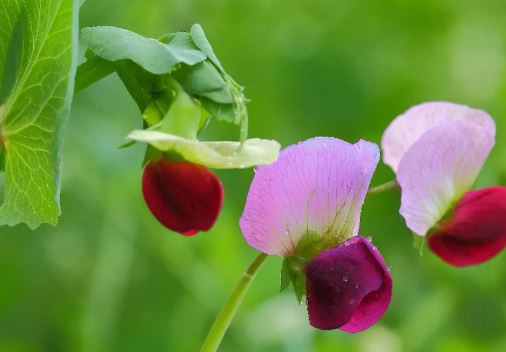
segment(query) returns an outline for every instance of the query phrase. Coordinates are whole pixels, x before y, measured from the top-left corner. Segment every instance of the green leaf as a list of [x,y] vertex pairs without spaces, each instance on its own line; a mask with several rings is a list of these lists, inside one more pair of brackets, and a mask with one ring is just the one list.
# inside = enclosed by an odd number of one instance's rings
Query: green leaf
[[[158,76],[146,71],[138,65],[128,60],[123,60],[114,63],[115,70],[125,86],[125,87],[138,106],[141,112],[142,112],[152,104],[154,100],[154,95],[159,91],[158,82]],[[161,112],[162,117],[166,112]]]
[[114,64],[97,56],[92,57],[80,65],[78,67],[76,75],[74,92],[77,93],[94,83],[104,78],[114,72],[115,69]]
[[208,40],[202,27],[200,24],[194,24],[191,29],[190,33],[194,43],[224,75],[226,73],[223,67],[215,54],[209,41]]
[[116,61],[128,59],[136,63],[147,71],[156,74],[161,74],[168,73],[173,70],[176,65],[183,63],[190,65],[196,64],[205,60],[206,56],[199,50],[195,48],[191,41],[183,41],[179,35],[179,39],[170,41],[166,44],[151,38],[146,38],[136,33],[116,27],[103,26],[101,27],[90,27],[82,29],[81,34],[83,40],[95,54],[109,61]]
[[[76,65],[78,1],[66,0],[38,0],[24,1],[0,0],[0,71],[2,79],[1,91],[6,95],[0,105],[4,105],[0,110],[0,141],[5,149],[5,185],[3,202],[0,208],[0,225],[14,225],[25,222],[32,229],[43,223],[56,224],[60,211],[59,199],[60,195],[60,172],[62,140],[62,130],[65,124],[71,103]],[[14,71],[15,78],[4,80],[7,68]]]
[[233,104],[218,104],[211,100],[207,99],[202,99],[202,103],[204,107],[212,116],[218,120],[230,123],[236,123],[236,117],[235,108]]
[[234,102],[234,99],[230,91],[230,86],[225,81],[215,67],[215,66],[207,61],[205,61],[193,66],[183,66],[172,74],[184,88],[189,93],[193,95],[207,98],[217,103],[230,104]]
[[174,152],[180,154],[185,160],[212,168],[220,168],[224,169],[237,168],[244,168],[264,164],[269,164],[275,161],[279,155],[280,145],[276,141],[257,139],[248,139],[242,145],[238,142],[225,141],[219,142],[200,142],[157,131],[137,130],[130,133],[127,137],[128,139],[148,143],[154,147],[164,152]]

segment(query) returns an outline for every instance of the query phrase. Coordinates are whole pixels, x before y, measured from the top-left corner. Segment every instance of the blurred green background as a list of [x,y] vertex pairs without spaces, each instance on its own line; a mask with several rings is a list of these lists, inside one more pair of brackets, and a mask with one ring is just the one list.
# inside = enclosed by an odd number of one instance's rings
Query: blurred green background
[[[247,264],[256,256],[240,234],[238,223],[253,170],[218,172],[226,188],[225,208],[213,230],[190,239],[168,232],[149,214],[140,194],[142,146],[119,150],[126,134],[141,125],[140,114],[117,78],[110,77],[76,96],[66,135],[62,198],[63,214],[57,227],[44,226],[33,232],[22,226],[0,229],[0,352],[62,351],[197,351],[214,317]],[[220,59],[232,76],[245,86],[250,99],[250,136],[277,139],[285,146],[313,136],[334,136],[353,142],[361,138],[379,143],[383,130],[394,117],[416,103],[434,100],[449,100],[484,109],[497,119],[497,143],[476,185],[506,184],[506,2],[498,0],[483,2],[464,0],[386,0],[382,1],[332,0],[87,0],[81,11],[82,26],[109,25],[124,27],[154,38],[171,31],[188,30],[194,22],[202,23]],[[372,236],[391,268],[395,282],[392,304],[382,320],[367,331],[353,336],[338,331],[322,332],[310,328],[303,305],[298,305],[291,291],[278,294],[280,258],[270,258],[258,276],[223,342],[221,351],[388,351],[506,351],[506,252],[481,266],[463,269],[450,268],[426,250],[420,258],[398,213],[399,197],[398,193],[371,195],[365,203],[360,234]],[[234,139],[238,134],[226,124],[215,123],[203,136],[208,139]],[[393,179],[393,173],[382,164],[373,178],[373,185]]]

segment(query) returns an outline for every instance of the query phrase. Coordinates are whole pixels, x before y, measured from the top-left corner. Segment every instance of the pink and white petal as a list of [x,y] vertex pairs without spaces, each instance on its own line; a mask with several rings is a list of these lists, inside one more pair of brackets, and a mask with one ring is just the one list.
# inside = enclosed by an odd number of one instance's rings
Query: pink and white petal
[[301,237],[309,232],[314,234],[337,237],[346,239],[356,234],[361,209],[369,183],[379,158],[379,148],[371,143],[362,141],[354,145],[335,138],[317,137],[286,148],[280,153],[280,157],[274,164],[258,167],[252,182],[240,222],[241,229],[249,245],[268,254],[286,256],[293,254]]
[[475,123],[454,122],[440,125],[432,129],[419,138],[417,142],[407,151],[400,163],[397,174],[397,180],[402,190],[400,213],[404,218],[408,227],[415,233],[421,236],[425,236],[428,230],[436,224],[473,184],[494,143],[494,139],[475,140]]
[[396,172],[402,158],[412,145],[424,134],[433,128],[445,123],[458,122],[466,122],[474,124],[473,137],[476,140],[494,140],[495,136],[495,124],[492,118],[484,111],[453,103],[447,102],[429,102],[414,106],[403,114],[395,118],[385,131],[382,138],[383,161],[388,165]]

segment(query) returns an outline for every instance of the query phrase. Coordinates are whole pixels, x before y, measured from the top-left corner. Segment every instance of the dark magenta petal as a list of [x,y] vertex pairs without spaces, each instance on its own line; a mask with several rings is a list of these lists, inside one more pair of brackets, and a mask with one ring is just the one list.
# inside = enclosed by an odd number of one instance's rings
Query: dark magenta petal
[[390,303],[392,287],[392,278],[379,251],[366,239],[360,236],[355,236],[336,248],[324,251],[314,258],[306,268],[306,287],[308,312],[310,323],[313,327],[324,330],[339,329],[347,332],[354,333],[367,329],[381,318]]
[[158,221],[171,230],[190,237],[200,231],[207,231],[213,226],[219,214],[223,200],[223,187],[217,176],[205,167],[187,162],[161,160],[157,162],[150,162],[145,168],[142,181],[142,187],[144,198],[149,208]]
[[466,266],[479,264],[495,256],[506,246],[506,187],[488,187],[483,189],[467,192],[456,206],[451,219],[447,222],[442,224],[441,229],[428,237],[428,243],[431,250],[446,262],[455,266]]

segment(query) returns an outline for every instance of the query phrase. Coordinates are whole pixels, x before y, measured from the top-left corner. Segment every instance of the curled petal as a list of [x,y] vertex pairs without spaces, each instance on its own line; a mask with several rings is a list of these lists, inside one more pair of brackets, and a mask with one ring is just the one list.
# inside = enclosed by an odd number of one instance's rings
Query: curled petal
[[479,264],[497,255],[506,245],[506,187],[490,187],[469,192],[459,201],[450,220],[442,225],[436,232],[428,236],[428,243],[431,250],[449,264],[456,266],[466,266]]
[[213,226],[219,214],[223,200],[223,186],[217,177],[209,170],[203,166],[185,162],[178,162],[166,160],[161,160],[157,162],[151,162],[145,166],[142,182],[142,189],[145,201],[152,213],[164,226],[173,231],[189,236],[193,235],[200,231],[207,231]]
[[311,325],[316,328],[325,330],[338,329],[348,332],[353,333],[367,329],[381,318],[390,303],[392,287],[392,278],[379,251],[367,240],[360,236],[356,236],[336,248],[327,250],[315,257],[306,268],[306,283],[308,314]]
[[127,138],[134,141],[145,142],[164,152],[171,151],[175,152],[182,156],[185,160],[211,168],[223,169],[242,168],[272,163],[277,159],[280,147],[276,141],[260,139],[255,138],[246,140],[242,145],[238,142],[224,141],[219,141],[203,142],[195,140],[182,138],[178,136],[158,131],[141,130],[137,130],[130,133]]
[[405,154],[398,167],[397,180],[402,190],[400,214],[405,218],[408,227],[418,235],[424,236],[430,228],[434,226],[473,184],[494,143],[494,139],[488,140],[475,140],[475,125],[461,122],[443,124],[428,131],[415,142]]
[[312,234],[332,242],[333,246],[343,242],[357,232],[361,209],[367,189],[379,158],[379,150],[375,144],[364,141],[360,141],[354,145],[335,138],[317,137],[283,149],[279,159],[272,165],[258,167],[251,185],[243,214],[240,221],[241,230],[250,246],[272,255],[290,256],[294,253],[302,236]]
[[383,158],[385,163],[390,166],[396,172],[401,161],[405,154],[410,148],[420,137],[433,128],[447,123],[460,122],[468,123],[473,125],[473,139],[476,141],[482,141],[489,144],[495,137],[495,124],[491,117],[484,111],[470,108],[466,106],[447,102],[430,102],[414,106],[394,120],[385,131],[382,140]]

